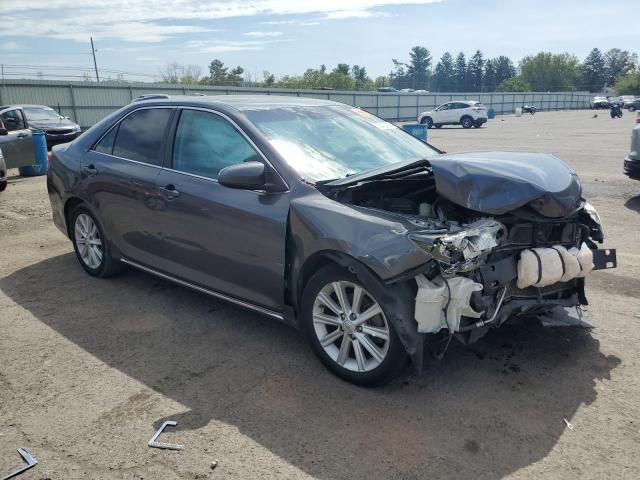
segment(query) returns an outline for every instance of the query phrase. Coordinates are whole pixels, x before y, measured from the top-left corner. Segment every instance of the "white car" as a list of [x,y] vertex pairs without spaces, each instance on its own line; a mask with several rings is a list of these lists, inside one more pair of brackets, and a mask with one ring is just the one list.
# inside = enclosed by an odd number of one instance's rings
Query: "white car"
[[429,129],[433,126],[439,128],[443,125],[460,125],[464,128],[469,128],[473,127],[480,128],[483,124],[487,122],[487,109],[484,105],[477,101],[462,101],[458,100],[445,103],[439,106],[432,111],[428,111],[421,113],[418,117],[418,122],[422,124],[426,124]]

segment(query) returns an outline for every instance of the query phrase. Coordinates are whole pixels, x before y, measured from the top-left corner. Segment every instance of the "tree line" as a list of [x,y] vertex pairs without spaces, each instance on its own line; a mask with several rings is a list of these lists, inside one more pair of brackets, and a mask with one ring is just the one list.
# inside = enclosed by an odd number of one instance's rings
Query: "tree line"
[[332,70],[323,65],[318,68],[309,68],[302,74],[277,77],[265,70],[260,78],[248,72],[242,66],[227,67],[217,58],[209,64],[208,74],[203,75],[199,66],[192,65],[182,66],[175,62],[168,65],[161,73],[162,82],[171,83],[301,89],[372,90],[382,87],[389,87],[436,92],[471,92],[578,91],[601,92],[607,87],[614,87],[618,94],[631,94],[640,95],[640,67],[637,54],[616,48],[603,52],[594,47],[582,63],[574,54],[543,52],[523,57],[517,65],[506,55],[487,59],[479,49],[468,60],[463,52],[454,55],[446,51],[435,64],[428,48],[416,46],[410,50],[407,61],[392,59],[393,68],[388,75],[370,78],[364,66],[339,63]]

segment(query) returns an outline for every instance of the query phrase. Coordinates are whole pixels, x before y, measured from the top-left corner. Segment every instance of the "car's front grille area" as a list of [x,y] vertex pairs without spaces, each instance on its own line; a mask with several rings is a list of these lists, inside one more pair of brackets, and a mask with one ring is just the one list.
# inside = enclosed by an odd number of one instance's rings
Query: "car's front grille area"
[[69,134],[73,133],[73,129],[69,128],[67,129],[51,129],[46,131],[47,134],[56,135],[62,135]]

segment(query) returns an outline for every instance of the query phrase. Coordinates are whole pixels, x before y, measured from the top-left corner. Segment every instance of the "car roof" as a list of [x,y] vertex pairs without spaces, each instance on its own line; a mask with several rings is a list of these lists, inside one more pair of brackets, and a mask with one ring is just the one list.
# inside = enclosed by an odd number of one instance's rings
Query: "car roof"
[[295,107],[343,106],[344,104],[327,100],[305,97],[277,95],[248,95],[225,95],[203,96],[189,96],[185,95],[177,96],[172,96],[168,98],[157,98],[146,100],[139,100],[134,103],[137,105],[148,104],[161,105],[182,104],[208,106],[214,106],[231,108],[240,111]]

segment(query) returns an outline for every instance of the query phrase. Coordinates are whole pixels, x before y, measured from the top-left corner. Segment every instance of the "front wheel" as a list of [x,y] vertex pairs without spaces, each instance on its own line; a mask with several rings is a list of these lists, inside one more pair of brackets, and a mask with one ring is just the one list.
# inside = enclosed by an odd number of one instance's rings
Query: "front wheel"
[[474,124],[474,123],[471,117],[463,117],[460,122],[461,126],[466,129],[472,128]]
[[428,129],[433,127],[433,120],[429,117],[424,117],[426,118],[422,118],[420,123],[426,125]]
[[386,383],[399,373],[407,364],[408,357],[385,313],[386,307],[370,293],[357,277],[343,268],[330,266],[319,271],[312,277],[304,290],[301,317],[307,336],[315,352],[327,368],[343,379],[359,385],[374,386]]

